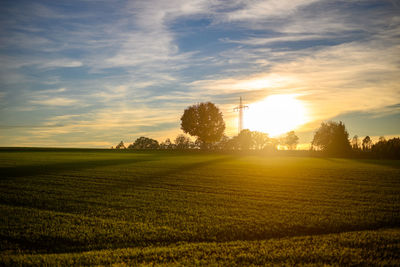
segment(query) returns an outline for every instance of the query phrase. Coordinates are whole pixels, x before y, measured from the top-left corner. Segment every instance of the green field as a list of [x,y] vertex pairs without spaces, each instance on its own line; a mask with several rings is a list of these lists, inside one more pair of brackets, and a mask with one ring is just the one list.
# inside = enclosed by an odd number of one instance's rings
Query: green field
[[10,150],[2,149],[0,153],[0,237],[1,246],[0,264],[71,265],[102,264],[168,264],[201,265],[302,264],[366,265],[377,264],[400,265],[400,161],[359,160],[324,158],[243,155],[166,151],[143,152],[102,150]]

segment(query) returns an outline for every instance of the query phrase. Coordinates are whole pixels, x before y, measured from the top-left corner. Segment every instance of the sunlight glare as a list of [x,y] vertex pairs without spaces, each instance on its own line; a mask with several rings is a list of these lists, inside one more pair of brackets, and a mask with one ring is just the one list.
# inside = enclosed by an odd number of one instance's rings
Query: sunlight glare
[[300,126],[308,122],[308,117],[305,103],[297,98],[297,95],[283,95],[272,95],[259,102],[254,103],[249,105],[249,109],[244,112],[244,128],[254,131],[258,131],[267,133],[271,136],[277,136],[296,129]]

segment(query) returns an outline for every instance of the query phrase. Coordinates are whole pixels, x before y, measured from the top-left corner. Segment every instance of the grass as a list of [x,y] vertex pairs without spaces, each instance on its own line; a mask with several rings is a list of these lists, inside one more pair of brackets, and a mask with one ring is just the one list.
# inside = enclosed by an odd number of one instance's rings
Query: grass
[[386,161],[312,158],[306,157],[272,157],[166,151],[143,152],[100,150],[4,150],[0,151],[0,264],[34,265],[107,264],[115,263],[138,264],[213,264],[232,265],[305,263],[318,265],[325,264],[400,264],[400,161]]

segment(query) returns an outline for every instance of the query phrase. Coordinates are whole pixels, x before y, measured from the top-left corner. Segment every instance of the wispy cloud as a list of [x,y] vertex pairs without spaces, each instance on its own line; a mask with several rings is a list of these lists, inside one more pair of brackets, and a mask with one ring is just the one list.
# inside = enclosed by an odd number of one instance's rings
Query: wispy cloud
[[233,11],[225,13],[224,18],[229,21],[255,21],[259,22],[268,19],[272,17],[278,17],[287,16],[293,14],[297,10],[302,7],[308,5],[312,3],[317,2],[317,0],[299,0],[295,1],[285,0],[279,0],[259,1],[238,1],[239,8]]
[[[258,99],[272,94],[283,93],[300,93],[310,109],[315,123],[308,126],[310,131],[322,120],[326,120],[339,114],[354,111],[368,112],[372,110],[383,109],[395,109],[400,97],[400,79],[397,75],[400,71],[400,67],[394,55],[400,53],[400,46],[387,41],[391,38],[377,39],[366,42],[354,42],[324,47],[309,48],[294,52],[270,52],[273,55],[278,53],[280,58],[287,60],[282,62],[273,62],[267,72],[255,74],[247,76],[193,81],[191,85],[200,89],[213,91],[217,94],[226,94],[239,92],[256,101],[251,95],[256,94]],[[238,61],[247,61],[243,59]]]
[[239,44],[257,46],[265,45],[273,43],[282,42],[295,42],[309,40],[321,40],[325,39],[332,38],[332,37],[322,35],[310,34],[307,34],[303,35],[293,35],[274,37],[264,37],[266,38],[258,37],[253,37],[242,40],[232,40],[228,38],[225,38],[221,39],[222,42]]
[[54,94],[66,92],[68,90],[65,88],[60,88],[56,89],[51,89],[41,90],[38,92],[36,93],[39,94]]
[[75,99],[59,97],[56,97],[50,98],[49,97],[44,99],[38,99],[32,100],[29,102],[36,105],[53,106],[69,106],[74,105],[79,103],[79,101]]
[[40,69],[58,68],[62,67],[67,68],[79,67],[83,65],[82,61],[65,58],[59,58],[55,59],[47,58],[18,58],[8,56],[0,57],[0,62],[3,64],[5,69],[16,69],[24,67],[36,67]]

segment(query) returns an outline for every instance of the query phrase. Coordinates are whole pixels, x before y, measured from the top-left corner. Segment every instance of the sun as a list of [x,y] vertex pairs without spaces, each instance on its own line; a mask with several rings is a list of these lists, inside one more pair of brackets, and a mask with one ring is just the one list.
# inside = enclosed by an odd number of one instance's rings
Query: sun
[[306,106],[304,102],[298,99],[297,100],[298,95],[280,94],[269,96],[263,100],[249,105],[249,109],[244,112],[244,128],[254,131],[258,131],[267,133],[271,136],[277,136],[296,129],[300,126],[308,122],[308,118]]

